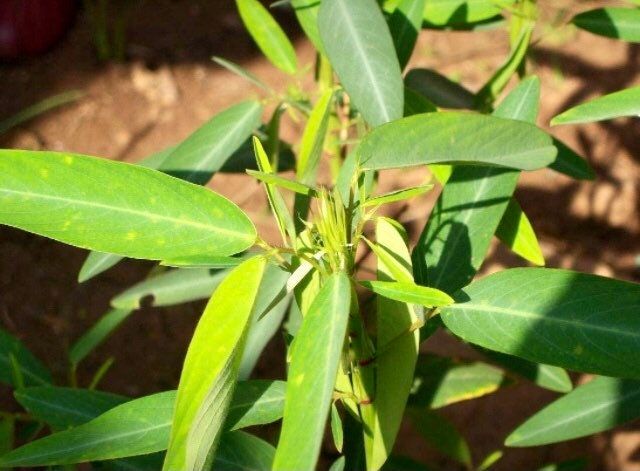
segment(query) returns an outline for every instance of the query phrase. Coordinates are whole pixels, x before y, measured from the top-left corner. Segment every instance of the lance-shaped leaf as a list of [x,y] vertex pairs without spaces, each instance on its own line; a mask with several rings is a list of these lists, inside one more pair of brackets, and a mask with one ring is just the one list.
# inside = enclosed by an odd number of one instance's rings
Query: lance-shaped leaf
[[363,207],[372,206],[377,206],[406,200],[423,194],[433,189],[433,183],[416,187],[398,190],[385,194],[372,197],[366,200],[362,205]]
[[273,470],[313,469],[318,458],[331,403],[340,357],[345,339],[349,313],[351,290],[349,278],[345,274],[339,273],[329,277],[313,302],[295,338],[288,377],[283,424],[273,466]]
[[437,108],[434,104],[421,94],[405,86],[404,116],[408,116],[437,111]]
[[257,0],[236,0],[236,4],[243,22],[254,40],[260,49],[265,55],[276,67],[289,74],[295,74],[297,67],[297,61],[294,48],[284,32],[266,8]]
[[539,242],[532,225],[528,218],[515,198],[511,197],[498,226],[496,229],[495,235],[516,254],[536,265],[543,266],[545,261]]
[[508,446],[520,447],[535,446],[569,440],[605,431],[640,417],[640,382],[615,378],[599,377],[581,386],[547,406],[526,421],[510,434],[505,443]]
[[552,125],[584,123],[611,119],[619,117],[632,116],[640,116],[640,87],[634,87],[603,96],[577,106],[568,110],[553,118],[551,122]]
[[410,116],[384,125],[374,130],[365,137],[358,148],[362,168],[373,170],[405,167],[437,163],[477,164],[525,170],[533,170],[542,168],[553,162],[557,153],[550,136],[531,124],[513,120],[478,114],[451,111]]
[[420,355],[416,367],[415,382],[416,386],[410,397],[409,406],[417,408],[435,409],[459,402],[474,399],[494,392],[510,382],[502,370],[481,362],[455,362],[451,359],[429,355]]
[[419,33],[422,27],[423,16],[425,8],[426,0],[400,0],[389,20],[389,26],[400,65],[403,70],[410,58],[414,48]]
[[[418,283],[446,290],[451,293],[467,284],[473,277],[486,257],[492,238],[500,226],[517,184],[519,172],[489,167],[460,166],[455,167],[440,196],[415,248],[413,256],[416,278]],[[524,81],[506,97],[493,114],[503,118],[533,121],[537,115],[540,89],[538,78],[533,77]],[[514,247],[519,226],[509,226],[512,231],[509,235]]]
[[77,365],[96,348],[123,322],[127,319],[132,312],[130,309],[112,309],[104,315],[73,344],[69,351],[69,359],[72,365]]
[[208,298],[227,274],[227,271],[205,269],[177,269],[166,272],[138,283],[115,297],[111,301],[112,306],[119,309],[140,309],[143,300],[149,299],[152,306],[168,306]]
[[584,12],[577,15],[572,19],[572,23],[580,28],[595,34],[607,37],[620,39],[629,42],[640,43],[640,9],[636,8],[620,8],[612,7],[610,8],[599,8]]
[[406,303],[421,305],[427,307],[435,307],[444,306],[454,303],[453,299],[445,293],[436,289],[405,282],[387,281],[363,281],[361,284],[375,293],[388,299]]
[[213,56],[212,60],[229,71],[248,81],[258,87],[268,92],[274,92],[271,88],[255,75],[243,67],[238,64],[218,56]]
[[630,378],[640,378],[640,366],[636,360],[640,347],[640,317],[637,310],[640,305],[640,285],[628,282],[563,270],[535,268],[517,268],[503,271],[475,282],[456,294],[456,304],[442,308],[441,316],[446,326],[455,334],[467,341],[489,349],[517,356],[531,361],[555,365],[582,372]]
[[247,471],[261,471],[270,469],[275,453],[275,448],[270,444],[264,440],[242,431],[231,432],[225,433],[222,438],[211,469]]
[[326,90],[314,107],[310,115],[304,130],[299,151],[296,172],[297,179],[307,185],[311,185],[315,183],[318,166],[326,138],[333,99],[333,90]]
[[171,439],[165,460],[164,469],[198,470],[210,463],[220,436],[235,384],[241,359],[247,327],[251,320],[258,291],[266,264],[262,257],[254,257],[233,270],[218,287],[211,298],[199,322],[188,350],[181,376],[171,434]]
[[430,0],[427,3],[424,13],[424,19],[427,23],[439,26],[473,23],[489,19],[499,14],[502,6],[507,6],[514,3],[514,0],[508,0],[497,2],[494,0]]
[[459,84],[431,69],[412,69],[405,75],[405,83],[407,87],[419,93],[438,106],[443,108],[462,109],[473,109],[475,97],[474,94]]
[[100,274],[119,263],[124,258],[118,255],[94,251],[90,252],[82,266],[78,275],[78,282],[82,283]]
[[[419,347],[419,331],[416,327],[418,320],[414,305],[409,301],[378,296],[376,303],[377,335],[376,371],[375,388],[372,405],[367,406],[369,418],[363,415],[366,459],[368,469],[379,469],[385,462],[391,452],[403,417],[406,404],[413,382],[413,375]],[[376,241],[387,252],[402,260],[402,279],[411,279],[411,262],[406,240],[406,233],[396,222],[385,218],[379,218],[376,223]],[[372,283],[397,284],[395,273],[399,267],[387,265],[385,257],[378,257],[377,268],[378,281]],[[406,286],[411,283],[401,283]]]
[[243,251],[254,243],[256,233],[253,224],[236,205],[212,191],[139,166],[96,158],[62,153],[7,150],[0,152],[0,223],[8,225],[80,247],[132,257],[157,260],[206,254],[226,256]]
[[339,78],[355,106],[370,125],[375,126],[400,118],[403,114],[403,85],[400,67],[390,32],[380,9],[375,0],[323,0],[320,6],[318,21],[322,42],[326,53]]
[[[25,347],[23,343],[0,328],[0,382],[17,387],[21,386],[20,381],[26,386],[44,385],[52,382],[51,374],[43,364]],[[20,378],[15,378],[17,374]]]
[[268,173],[257,171],[247,170],[247,174],[265,183],[283,188],[305,196],[315,195],[316,191],[315,189],[297,181],[285,178],[273,173]]
[[293,7],[297,18],[308,39],[313,43],[318,52],[324,53],[318,25],[318,12],[320,4],[320,0],[291,0],[291,4]]

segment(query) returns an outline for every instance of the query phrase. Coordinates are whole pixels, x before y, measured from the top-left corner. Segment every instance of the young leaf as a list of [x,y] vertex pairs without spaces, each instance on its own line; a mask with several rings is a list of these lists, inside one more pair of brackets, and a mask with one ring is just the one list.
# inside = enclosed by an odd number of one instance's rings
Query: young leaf
[[333,90],[326,90],[314,107],[310,115],[302,136],[298,158],[296,173],[298,180],[307,185],[311,185],[315,183],[315,179],[319,163],[327,133],[329,120],[331,113],[331,106],[333,102]]
[[0,382],[17,387],[13,373],[14,365],[16,365],[26,386],[46,385],[52,383],[51,374],[47,369],[20,341],[0,328]]
[[640,87],[634,87],[600,97],[567,110],[550,120],[552,125],[585,123],[599,121],[628,116],[640,116]]
[[136,284],[111,300],[111,305],[118,309],[139,309],[143,300],[150,298],[152,306],[168,306],[208,298],[214,290],[227,274],[227,271],[219,271],[206,269],[177,269],[166,272]]
[[515,268],[491,275],[471,284],[456,295],[456,303],[442,309],[441,317],[447,327],[456,335],[471,343],[536,362],[551,364],[582,372],[631,378],[640,378],[640,367],[636,361],[640,336],[640,318],[637,314],[640,297],[640,285],[602,277],[563,270],[536,268]]
[[288,377],[283,424],[272,470],[314,469],[318,458],[331,402],[340,357],[345,339],[349,314],[351,292],[350,281],[346,275],[339,273],[329,277],[313,302],[296,336]]
[[110,335],[133,311],[129,309],[112,309],[101,317],[98,322],[89,329],[74,343],[69,351],[69,359],[72,365],[77,365]]
[[420,31],[422,26],[423,16],[425,8],[426,0],[401,0],[389,19],[389,27],[394,44],[401,69],[404,69],[410,58]]
[[451,423],[438,414],[424,410],[417,410],[413,409],[408,413],[414,426],[425,440],[441,453],[461,463],[471,469],[471,454],[469,448],[465,439],[455,428]]
[[255,85],[260,88],[266,91],[272,91],[270,87],[267,85],[255,75],[238,64],[233,62],[217,56],[213,56],[212,60],[221,66],[233,73],[241,77]]
[[445,306],[453,303],[453,299],[445,293],[436,289],[417,285],[412,283],[389,281],[363,281],[361,284],[375,293],[388,299],[398,301],[404,303],[416,304],[428,307],[436,307]]
[[607,37],[620,39],[624,41],[631,42],[640,43],[640,9],[636,8],[612,8],[599,8],[580,13],[572,19],[572,23],[580,28],[595,34]]
[[297,19],[306,35],[319,53],[323,54],[324,52],[318,26],[318,12],[320,4],[320,0],[291,0],[291,5],[293,6]]
[[[378,297],[376,303],[377,337],[375,366],[376,372],[374,398],[371,404],[360,409],[373,418],[363,414],[366,461],[368,469],[379,469],[387,459],[393,447],[403,417],[406,404],[413,382],[413,375],[419,348],[419,331],[416,327],[418,319],[413,305],[399,300]],[[385,218],[379,218],[376,222],[376,241],[385,253],[391,254],[401,261],[402,265],[388,264],[388,258],[378,256],[377,265],[377,277],[382,280],[374,283],[398,284],[395,279],[412,280],[410,255],[406,242],[406,232],[396,222]]]
[[417,386],[410,396],[409,405],[413,408],[435,409],[459,402],[478,398],[494,392],[509,382],[502,371],[494,367],[481,362],[455,362],[447,358],[430,355],[420,355],[416,367],[415,382]]
[[320,5],[318,21],[322,42],[327,55],[339,78],[355,106],[370,125],[375,126],[401,118],[403,114],[403,86],[401,72],[390,32],[380,9],[375,0],[323,0]]
[[297,181],[285,178],[273,173],[268,173],[257,171],[247,170],[247,174],[265,183],[287,189],[299,194],[307,196],[315,195],[316,190],[313,188]]
[[[65,153],[4,150],[0,152],[0,223],[6,224],[76,246],[137,258],[144,258],[156,260],[205,254],[226,256],[243,251],[254,243],[256,233],[252,223],[237,206],[221,196],[211,191],[148,169],[124,163]],[[167,239],[167,228],[171,228],[171,237]]]
[[373,206],[377,206],[405,200],[421,195],[433,189],[433,183],[412,188],[403,189],[380,195],[373,197],[365,201],[362,205],[364,207]]
[[398,120],[375,129],[365,137],[358,148],[361,163],[364,169],[375,170],[413,166],[436,163],[480,164],[526,170],[533,170],[542,168],[554,161],[557,152],[550,137],[538,128],[528,123],[484,115],[450,111],[417,115]]
[[82,266],[78,275],[78,282],[82,283],[96,276],[114,266],[121,261],[123,257],[113,254],[91,251]]
[[253,314],[256,298],[266,264],[264,258],[256,257],[248,260],[233,270],[218,287],[211,298],[198,324],[187,353],[179,385],[170,442],[163,469],[196,470],[210,463],[220,436],[238,372],[247,328]]
[[260,49],[265,55],[276,67],[289,74],[295,74],[297,69],[297,61],[295,51],[291,43],[282,29],[264,6],[257,0],[236,0],[237,7],[243,22],[254,40]]
[[542,409],[513,431],[506,440],[505,445],[515,447],[524,447],[541,445],[569,440],[605,431],[640,417],[640,382],[615,378],[599,377],[581,386]]
[[342,421],[339,413],[334,402],[331,406],[330,419],[331,430],[334,444],[338,452],[342,452],[344,439],[343,432]]

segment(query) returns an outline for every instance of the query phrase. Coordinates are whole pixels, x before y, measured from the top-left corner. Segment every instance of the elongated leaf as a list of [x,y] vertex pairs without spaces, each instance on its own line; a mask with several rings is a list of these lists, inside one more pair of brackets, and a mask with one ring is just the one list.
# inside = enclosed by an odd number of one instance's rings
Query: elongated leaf
[[47,386],[21,389],[15,392],[15,398],[28,412],[38,419],[56,428],[61,429],[81,425],[118,406],[130,400],[126,397],[99,391],[83,389]]
[[118,255],[93,251],[94,252],[90,252],[82,266],[78,276],[78,282],[83,283],[114,266],[124,258]]
[[302,28],[306,35],[320,53],[324,53],[318,25],[318,12],[320,4],[320,0],[291,0],[291,4],[293,7],[297,18]]
[[11,450],[14,445],[15,423],[12,418],[0,418],[0,457]]
[[401,69],[404,69],[410,58],[412,53],[420,30],[421,30],[426,0],[401,0],[389,19],[389,27],[394,43]]
[[235,430],[247,427],[274,422],[280,419],[283,414],[286,389],[286,383],[282,381],[260,380],[240,382],[234,393],[225,424],[225,430]]
[[184,182],[152,170],[124,163],[64,153],[7,150],[0,152],[0,223],[6,224],[76,246],[138,258],[158,259],[206,254],[225,256],[240,252],[251,246],[255,239],[255,227],[236,205],[212,191]]
[[499,369],[481,362],[455,362],[447,358],[430,355],[420,355],[416,368],[416,380],[417,388],[411,393],[409,405],[414,408],[435,409],[459,402],[474,399],[494,392],[503,386],[509,383],[503,372]]
[[351,291],[350,282],[346,275],[339,273],[328,278],[312,304],[296,336],[288,377],[283,424],[273,466],[273,470],[305,470],[314,468],[319,454],[332,397],[340,357],[345,339],[349,312]]
[[627,89],[600,97],[570,109],[553,118],[551,122],[551,125],[584,123],[611,119],[619,117],[632,116],[640,116],[640,86]]
[[619,8],[611,7],[609,8],[599,8],[584,12],[577,15],[572,19],[572,23],[580,28],[595,34],[607,37],[620,39],[629,42],[640,43],[640,9],[634,8]]
[[414,426],[425,440],[441,453],[471,468],[471,454],[467,443],[463,436],[459,433],[451,423],[438,414],[424,410],[413,409],[408,413]]
[[50,372],[47,369],[20,341],[0,328],[0,382],[17,387],[19,386],[15,380],[13,372],[16,364],[23,381],[26,386],[32,386],[49,384],[52,381]]
[[619,377],[640,378],[640,366],[636,360],[640,335],[640,318],[637,314],[640,303],[640,285],[571,271],[536,268],[519,268],[502,271],[471,284],[455,296],[457,303],[442,309],[441,318],[452,332],[465,340],[492,350],[517,356],[528,360],[555,365],[578,371]]
[[405,75],[405,83],[407,87],[417,92],[432,102],[439,107],[457,109],[472,109],[474,105],[475,96],[464,87],[433,70],[429,69],[412,69]]
[[163,469],[170,470],[176,469],[189,470],[200,469],[210,462],[218,442],[238,373],[247,327],[251,320],[258,291],[265,267],[265,260],[259,256],[246,261],[232,271],[218,287],[211,298],[199,322],[188,350],[181,377],[171,433],[171,439]]
[[445,306],[453,303],[453,299],[445,293],[436,289],[405,282],[385,281],[364,281],[360,283],[377,294],[386,298],[404,303],[416,304],[428,307],[434,307]]
[[228,432],[223,435],[211,469],[230,471],[262,471],[270,469],[275,453],[275,448],[267,442],[259,438],[242,431]]
[[375,170],[413,166],[436,163],[480,164],[526,170],[533,170],[542,168],[554,161],[556,154],[551,138],[538,128],[528,123],[484,115],[452,111],[448,112],[430,113],[403,118],[375,129],[364,138],[358,149],[363,168]]
[[355,106],[370,125],[375,126],[400,118],[403,114],[403,86],[400,67],[395,51],[392,38],[381,11],[375,0],[323,0],[320,6],[318,21],[322,42],[327,55],[339,78]]
[[243,22],[254,40],[260,49],[265,55],[276,67],[289,74],[295,74],[297,67],[297,61],[294,48],[284,32],[264,6],[257,0],[236,0],[236,4]]
[[427,23],[440,26],[473,23],[488,19],[493,17],[500,13],[502,5],[507,6],[514,3],[514,0],[508,0],[497,2],[494,0],[429,0],[424,11],[424,19]]
[[535,414],[510,434],[505,443],[508,446],[520,447],[535,446],[569,440],[605,431],[640,417],[640,382],[615,378],[601,377],[593,380],[557,400]]
[[570,392],[573,388],[572,380],[564,369],[554,366],[530,362],[510,355],[488,350],[482,350],[483,354],[492,362],[534,383],[540,387],[554,391],[564,393]]
[[285,178],[273,173],[269,173],[247,170],[248,174],[261,181],[272,185],[287,189],[299,194],[307,196],[315,194],[315,189],[297,181]]
[[334,402],[331,407],[330,418],[330,422],[332,435],[335,446],[338,452],[342,452],[344,439],[342,421],[339,413]]
[[494,235],[499,239],[515,253],[527,260],[536,265],[543,266],[545,262],[536,234],[528,218],[513,196],[509,201]]
[[[360,407],[363,414],[366,461],[368,469],[379,469],[385,462],[392,450],[403,417],[406,404],[413,382],[413,375],[419,348],[419,331],[416,327],[418,319],[414,305],[378,296],[376,303],[377,337],[375,390],[372,404]],[[396,279],[412,279],[410,257],[406,242],[406,233],[396,222],[385,218],[379,218],[376,223],[376,240],[386,253],[392,253],[403,262],[402,273],[403,277],[395,276],[400,267],[387,264],[387,258],[378,257],[377,268],[378,283],[394,284]],[[367,414],[372,415],[374,420],[368,418]]]
[[405,90],[404,117],[413,115],[437,111],[437,107],[424,96],[408,87],[405,86]]
[[255,75],[238,64],[233,62],[217,56],[213,56],[212,60],[226,69],[235,74],[241,77],[260,88],[267,91],[271,91],[270,87],[267,85]]
[[333,99],[333,90],[326,90],[314,107],[310,115],[302,137],[296,172],[297,179],[307,185],[311,185],[315,184],[317,171],[326,138]]
[[131,314],[132,310],[128,309],[113,309],[102,316],[99,321],[83,334],[72,346],[69,352],[69,360],[73,365],[77,365],[99,345]]
[[175,269],[143,281],[131,287],[111,300],[111,305],[119,309],[140,309],[143,299],[150,299],[150,305],[157,306],[168,306],[208,298],[228,273],[224,271],[212,270],[206,269]]
[[417,187],[404,189],[373,197],[365,201],[362,205],[363,207],[372,206],[376,206],[396,202],[401,201],[415,197],[425,193],[433,189],[433,184],[428,184]]

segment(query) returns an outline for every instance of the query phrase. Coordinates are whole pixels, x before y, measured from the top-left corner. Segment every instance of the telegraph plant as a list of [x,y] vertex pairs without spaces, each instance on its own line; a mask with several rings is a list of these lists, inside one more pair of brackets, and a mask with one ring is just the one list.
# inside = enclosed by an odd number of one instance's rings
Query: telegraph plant
[[[544,169],[579,179],[595,178],[585,159],[536,125],[540,95],[540,79],[527,74],[526,61],[538,13],[534,0],[470,1],[376,0],[289,0],[276,6],[291,9],[317,52],[315,64],[300,64],[289,38],[259,0],[236,0],[239,14],[260,51],[290,80],[284,94],[240,66],[218,57],[216,62],[253,83],[259,95],[222,111],[183,141],[134,165],[65,152],[0,150],[0,223],[91,251],[79,275],[83,283],[127,258],[158,261],[148,278],[112,299],[112,308],[69,349],[69,384],[55,383],[46,367],[10,334],[0,330],[0,381],[11,385],[24,412],[2,414],[0,421],[0,468],[70,466],[88,461],[95,469],[264,470],[302,471],[329,467],[333,470],[428,469],[393,450],[404,419],[437,451],[467,469],[486,470],[500,459],[503,449],[484,457],[473,456],[462,436],[437,410],[443,406],[486,395],[525,379],[562,395],[507,436],[505,447],[530,447],[594,434],[640,416],[640,285],[583,273],[547,268],[531,223],[513,194],[521,172]],[[100,368],[91,384],[78,384],[75,368],[147,298],[157,307],[210,298],[190,342],[177,389],[138,398],[124,397],[95,389],[109,365]],[[506,27],[512,49],[503,63],[478,91],[470,91],[433,70],[407,67],[421,29],[474,29]],[[264,188],[279,239],[257,233],[254,223],[237,205],[204,186],[213,178],[224,181],[224,172],[242,172]],[[578,15],[572,23],[591,32],[639,42],[640,9],[633,7],[595,10]],[[553,123],[563,124],[640,114],[638,87],[563,112]],[[413,238],[387,209],[434,190],[440,195]],[[278,331],[286,347],[286,379],[251,379],[253,368],[268,342]],[[438,330],[474,347],[482,361],[438,357],[420,348]],[[476,277],[494,238],[523,259],[522,267]],[[421,186],[378,192],[378,176],[389,168],[419,168],[427,175]],[[287,119],[303,124],[304,131],[295,145],[281,140],[280,127]],[[568,370],[598,376],[574,390]],[[263,435],[256,426],[280,421],[277,434]]]

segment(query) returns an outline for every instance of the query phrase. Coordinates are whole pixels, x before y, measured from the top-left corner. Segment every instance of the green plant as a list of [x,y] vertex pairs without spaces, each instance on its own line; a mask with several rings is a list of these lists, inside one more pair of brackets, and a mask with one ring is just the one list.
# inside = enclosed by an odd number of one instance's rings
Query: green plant
[[[486,470],[501,458],[500,449],[476,464],[462,435],[437,412],[439,407],[491,393],[521,378],[565,395],[512,433],[507,446],[530,446],[592,434],[640,416],[639,285],[571,271],[535,267],[510,269],[473,281],[495,235],[514,252],[537,266],[545,263],[531,224],[513,195],[520,172],[548,167],[576,178],[593,178],[593,171],[580,156],[536,126],[541,82],[526,73],[526,58],[537,10],[532,0],[495,2],[400,0],[377,3],[373,0],[294,0],[290,2],[306,34],[317,49],[316,88],[310,91],[300,85],[305,67],[299,67],[293,46],[267,10],[256,0],[237,0],[241,18],[265,56],[292,79],[286,94],[278,93],[236,64],[217,58],[217,62],[262,88],[265,98],[240,103],[218,114],[186,140],[135,165],[65,153],[0,151],[0,222],[92,251],[79,276],[84,282],[127,257],[160,261],[148,279],[114,298],[111,310],[69,350],[71,388],[53,387],[50,372],[16,340],[0,331],[0,380],[13,386],[25,413],[3,415],[0,443],[9,450],[15,421],[47,425],[53,433],[0,456],[0,466],[45,466],[92,462],[107,469],[245,469],[308,470],[316,467],[327,426],[333,438],[331,469],[427,469],[391,452],[402,420],[407,417],[430,445],[468,469]],[[78,387],[74,368],[148,296],[158,306],[210,297],[188,349],[178,389],[135,399],[95,391],[108,363],[87,388]],[[512,52],[480,91],[474,94],[434,71],[414,68],[402,76],[421,27],[471,28],[497,24],[503,8],[507,13]],[[202,186],[216,173],[241,169],[262,183],[282,241],[264,241],[242,209]],[[385,204],[406,200],[432,190],[438,181],[443,189],[412,251],[401,223],[379,214]],[[288,380],[247,380],[259,354],[286,318]],[[418,347],[440,328],[475,346],[488,360],[471,362],[421,354]],[[429,166],[433,177],[420,186],[380,195],[375,191],[377,174],[387,168]],[[286,115],[306,123],[295,157],[278,132]],[[283,419],[277,447],[240,429]],[[575,390],[565,369],[603,376]],[[375,255],[376,270],[363,268],[364,252]],[[320,165],[326,159],[332,184],[324,185]],[[274,110],[267,124],[260,125],[265,104]],[[514,75],[520,82],[500,101]],[[295,180],[279,174],[293,169]]]

